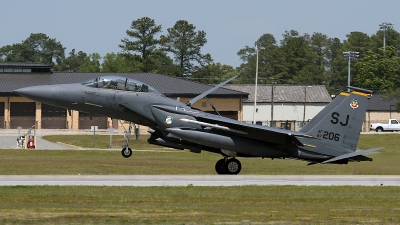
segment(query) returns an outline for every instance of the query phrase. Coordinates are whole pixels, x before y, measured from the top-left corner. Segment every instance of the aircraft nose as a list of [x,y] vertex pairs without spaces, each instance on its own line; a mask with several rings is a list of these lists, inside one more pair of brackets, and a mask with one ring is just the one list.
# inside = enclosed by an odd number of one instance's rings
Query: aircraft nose
[[51,105],[55,106],[58,99],[59,92],[59,88],[57,86],[51,85],[44,85],[42,86],[37,86],[27,87],[15,90],[13,91],[16,93],[22,96],[38,102],[40,102]]

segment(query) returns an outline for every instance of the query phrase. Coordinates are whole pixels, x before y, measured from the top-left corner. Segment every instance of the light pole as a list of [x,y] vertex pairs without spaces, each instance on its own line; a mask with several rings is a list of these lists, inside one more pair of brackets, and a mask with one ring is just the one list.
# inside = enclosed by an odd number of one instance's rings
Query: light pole
[[[359,52],[353,51],[346,51],[348,52],[343,52],[343,55],[345,59],[348,59],[348,86],[350,86],[350,65],[351,65],[350,61],[353,59],[355,59],[359,57]],[[349,87],[348,90],[349,91],[350,91]]]
[[384,22],[384,23],[379,24],[381,30],[385,31],[384,32],[383,44],[384,52],[385,54],[386,38],[386,30],[389,29],[393,28],[393,25],[395,24],[389,23]]
[[256,44],[255,48],[256,46],[256,71],[255,86],[254,103],[253,120],[253,124],[256,124],[255,113],[256,115],[256,111],[257,95],[257,91],[258,75],[258,49]]
[[305,87],[304,92],[304,104],[303,119],[303,127],[305,124],[305,118],[306,110],[307,94],[307,88],[311,88],[311,86],[305,86],[304,89]]
[[271,116],[270,127],[273,127],[273,119],[274,109],[273,111],[274,103],[274,84],[277,83],[272,80],[275,78],[271,78],[272,82],[271,80]]

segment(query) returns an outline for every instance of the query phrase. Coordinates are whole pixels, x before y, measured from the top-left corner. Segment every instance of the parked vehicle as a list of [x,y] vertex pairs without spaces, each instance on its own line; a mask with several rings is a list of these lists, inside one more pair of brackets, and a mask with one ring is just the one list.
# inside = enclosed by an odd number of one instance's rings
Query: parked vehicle
[[371,124],[370,130],[375,130],[376,132],[393,131],[400,131],[400,122],[396,119],[389,119],[388,123],[387,124],[379,123],[375,123]]

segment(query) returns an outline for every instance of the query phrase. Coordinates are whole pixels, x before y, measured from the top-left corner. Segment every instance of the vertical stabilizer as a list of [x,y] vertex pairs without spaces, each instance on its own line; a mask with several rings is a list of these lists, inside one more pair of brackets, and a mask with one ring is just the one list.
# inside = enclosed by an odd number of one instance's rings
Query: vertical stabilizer
[[325,117],[329,117],[329,113],[336,107],[347,97],[351,94],[347,92],[342,92],[337,96],[325,107],[313,118],[312,118],[310,122],[307,123],[304,127],[300,129],[300,132],[307,133],[317,124]]
[[373,92],[371,91],[353,87],[349,87],[352,91],[349,93],[343,92],[329,104],[300,131],[306,133],[318,139],[312,141],[317,147],[317,152],[325,151],[329,151],[329,154],[334,155],[338,154],[340,152],[355,152],[368,104],[368,100]]

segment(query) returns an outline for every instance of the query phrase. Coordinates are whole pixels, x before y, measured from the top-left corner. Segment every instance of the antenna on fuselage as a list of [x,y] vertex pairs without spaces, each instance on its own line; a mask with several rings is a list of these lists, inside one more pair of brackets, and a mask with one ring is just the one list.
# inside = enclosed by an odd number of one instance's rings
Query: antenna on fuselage
[[237,77],[238,75],[235,76],[221,83],[206,91],[192,99],[187,102],[187,105],[190,106],[199,100],[203,98],[209,94],[216,90],[224,85]]
[[222,116],[220,114],[216,108],[207,97],[204,97],[209,103],[213,110],[220,116]]

